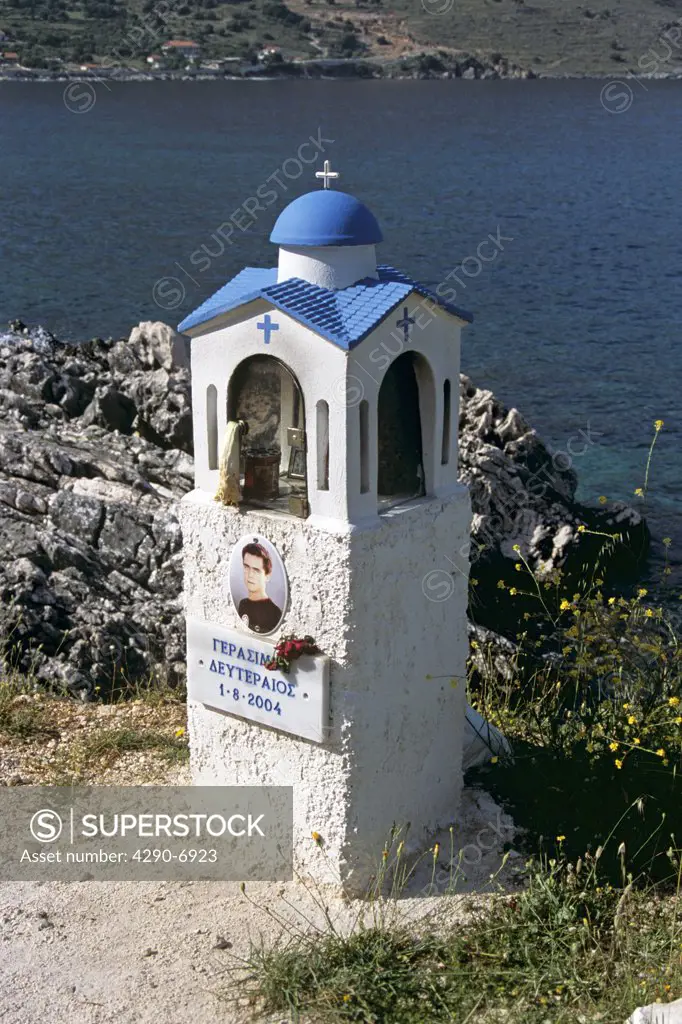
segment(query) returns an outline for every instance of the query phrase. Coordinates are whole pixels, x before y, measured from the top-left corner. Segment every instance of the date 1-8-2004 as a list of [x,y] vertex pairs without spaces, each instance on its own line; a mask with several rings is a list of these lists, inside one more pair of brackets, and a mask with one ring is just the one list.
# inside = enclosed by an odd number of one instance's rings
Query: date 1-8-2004
[[236,687],[231,688],[221,683],[219,686],[220,697],[231,697],[235,701],[240,701],[247,697],[247,704],[270,713],[281,715],[282,711],[280,702],[269,698],[265,698],[258,694],[252,693],[244,694]]

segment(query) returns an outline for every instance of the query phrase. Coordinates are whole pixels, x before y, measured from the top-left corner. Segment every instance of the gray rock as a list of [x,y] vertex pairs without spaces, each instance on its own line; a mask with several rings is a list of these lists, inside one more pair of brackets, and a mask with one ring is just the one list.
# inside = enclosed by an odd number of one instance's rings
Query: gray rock
[[[59,343],[43,329],[29,330],[20,325],[0,337],[0,631],[6,659],[41,681],[87,699],[133,681],[159,676],[178,683],[184,675],[181,533],[174,510],[175,502],[193,487],[191,389],[185,341],[164,324],[141,324],[126,342],[94,340],[77,346]],[[517,542],[531,565],[540,572],[584,561],[585,549],[577,528],[581,522],[621,530],[628,539],[646,529],[634,511],[618,505],[590,511],[575,503],[576,473],[559,465],[516,409],[509,410],[463,376],[460,439],[461,476],[470,486],[473,509],[472,575],[481,578],[482,607],[476,607],[476,619],[495,618],[495,582],[518,558],[513,549]],[[516,648],[497,635],[501,624],[491,621],[492,632],[476,626],[481,648],[490,641],[500,672],[511,671]]]
[[137,413],[135,404],[129,397],[112,387],[98,388],[92,400],[83,413],[82,422],[84,426],[95,424],[126,434],[130,433]]
[[105,511],[103,503],[99,500],[65,490],[61,490],[56,493],[50,503],[49,515],[56,528],[75,537],[83,540],[88,544],[96,546],[104,519]]
[[[642,518],[634,509],[614,503],[603,508],[590,508],[576,502],[577,478],[568,452],[551,452],[516,409],[508,409],[489,391],[478,388],[463,374],[460,383],[460,470],[462,480],[468,484],[472,502],[471,575],[479,580],[480,615],[476,620],[496,630],[512,624],[500,620],[500,593],[497,589],[498,580],[515,578],[514,566],[522,557],[538,577],[548,576],[559,568],[569,578],[580,573],[583,563],[592,563],[603,542],[580,531],[580,526],[591,530],[623,534],[611,561],[611,572],[633,573],[647,546],[649,533]],[[589,442],[589,434],[572,446],[574,453]]]
[[131,351],[145,368],[160,367],[168,371],[174,368],[190,369],[189,340],[175,331],[168,325],[161,322],[142,322],[132,330],[128,343]]
[[[127,361],[122,350],[128,342],[113,344],[97,340],[78,346],[61,345],[44,331],[0,336],[0,629],[6,658],[44,683],[87,698],[125,682],[161,674],[173,683],[184,674],[183,621],[179,597],[182,588],[181,535],[172,504],[192,486],[191,433],[187,429],[190,395],[188,371],[162,368],[143,370],[135,354]],[[140,419],[153,424],[155,443],[128,432]],[[161,342],[174,336],[168,328],[151,332],[151,341],[164,359]]]

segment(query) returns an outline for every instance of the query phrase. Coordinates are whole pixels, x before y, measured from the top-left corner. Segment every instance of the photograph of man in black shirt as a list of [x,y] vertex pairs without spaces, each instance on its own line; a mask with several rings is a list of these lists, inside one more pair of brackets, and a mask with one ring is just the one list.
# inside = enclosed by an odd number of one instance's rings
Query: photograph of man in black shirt
[[242,560],[244,581],[248,596],[239,602],[238,613],[243,622],[254,632],[269,633],[275,629],[282,617],[282,611],[267,595],[266,588],[272,574],[272,561],[266,549],[259,543],[253,542],[246,545],[242,550]]

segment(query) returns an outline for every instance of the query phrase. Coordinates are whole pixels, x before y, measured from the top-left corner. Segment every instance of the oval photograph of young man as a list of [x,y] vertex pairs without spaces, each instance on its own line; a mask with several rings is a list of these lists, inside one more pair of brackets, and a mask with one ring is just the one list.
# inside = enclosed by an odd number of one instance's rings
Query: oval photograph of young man
[[238,615],[244,625],[254,633],[269,634],[278,628],[287,607],[288,587],[285,569],[281,557],[273,545],[262,536],[246,535],[235,544],[231,555],[229,569],[229,581],[231,597]]

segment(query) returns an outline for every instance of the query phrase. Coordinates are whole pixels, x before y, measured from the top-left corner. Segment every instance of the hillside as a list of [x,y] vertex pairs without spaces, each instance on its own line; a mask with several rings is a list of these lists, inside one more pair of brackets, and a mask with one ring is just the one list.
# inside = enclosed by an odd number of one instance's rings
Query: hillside
[[[678,70],[682,46],[672,49],[660,38],[663,31],[682,22],[682,0],[419,0],[287,0],[231,0],[0,0],[0,53],[18,54],[7,58],[4,66],[61,67],[85,63],[146,68],[149,54],[160,54],[159,68],[182,68],[187,62],[186,53],[161,54],[163,44],[173,39],[195,41],[200,49],[195,64],[230,58],[253,61],[269,47],[276,51],[265,58],[266,62],[321,57],[370,57],[383,60],[439,50],[444,59],[464,52],[490,58],[493,54],[541,74],[621,74],[629,70],[636,74],[645,62],[648,70],[667,72]],[[652,52],[659,54],[658,62],[646,56]]]

